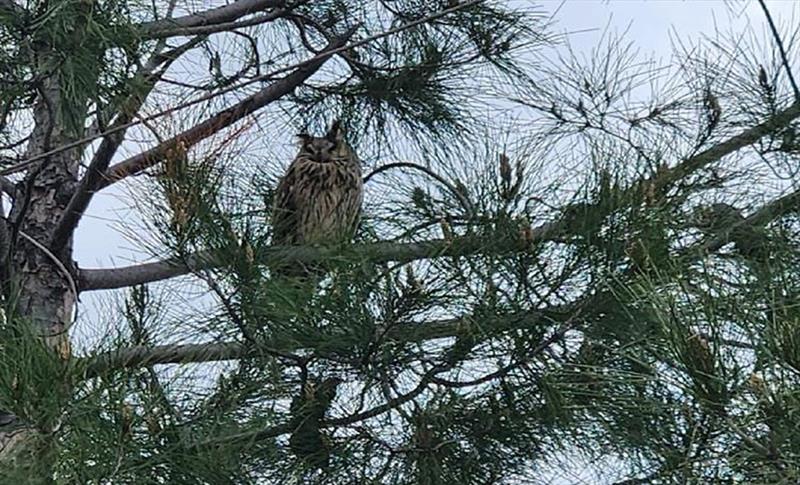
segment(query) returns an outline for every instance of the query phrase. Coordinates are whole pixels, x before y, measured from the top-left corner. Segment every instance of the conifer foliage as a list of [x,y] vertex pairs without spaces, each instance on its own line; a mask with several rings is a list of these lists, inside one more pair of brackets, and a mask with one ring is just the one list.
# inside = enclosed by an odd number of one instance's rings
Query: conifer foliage
[[[0,459],[2,483],[239,483],[432,484],[544,483],[555,475],[571,483],[796,483],[800,478],[798,287],[800,114],[795,37],[764,8],[765,30],[680,42],[670,64],[640,58],[630,41],[608,33],[589,57],[576,54],[545,12],[524,2],[484,0],[239,0],[204,2],[109,0],[0,0],[0,187],[1,191]],[[354,241],[302,246],[274,245],[270,214],[279,177],[295,154],[295,134],[320,132],[336,118],[363,163],[365,199]],[[103,194],[114,194],[133,209],[112,224],[137,248],[140,262],[101,269],[78,266],[82,249],[73,235]],[[275,267],[319,267],[313,278],[276,277]]]

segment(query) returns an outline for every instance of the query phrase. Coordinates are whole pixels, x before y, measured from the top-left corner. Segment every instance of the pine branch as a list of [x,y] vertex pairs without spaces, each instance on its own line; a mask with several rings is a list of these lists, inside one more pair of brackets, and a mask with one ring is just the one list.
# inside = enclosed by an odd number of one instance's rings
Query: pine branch
[[52,233],[49,246],[53,252],[59,252],[70,238],[89,204],[113,157],[122,143],[129,124],[135,118],[148,96],[172,63],[202,41],[202,37],[197,37],[168,52],[155,55],[133,78],[142,81],[142,89],[129,97],[121,104],[117,117],[111,128],[120,128],[104,138],[89,165],[85,174],[78,184],[61,218]]
[[343,47],[349,38],[355,32],[355,27],[343,35],[333,40],[321,53],[305,63],[289,74],[233,106],[216,114],[205,121],[163,142],[151,149],[116,164],[106,171],[105,175],[96,188],[101,189],[128,176],[136,174],[162,161],[168,152],[178,147],[184,150],[240,120],[291,92],[315,73],[335,53],[336,49]]
[[[372,418],[396,408],[414,399],[423,393],[441,370],[435,369],[426,374],[414,388],[410,391],[373,408],[363,412],[341,418],[328,420],[321,423],[321,427],[345,426]],[[218,437],[193,444],[190,448],[218,447],[223,444],[251,443],[273,438],[286,434],[292,433],[294,429],[289,423],[269,427],[254,431],[249,431]]]
[[[112,289],[167,279],[187,274],[194,270],[218,267],[220,263],[211,253],[206,252],[183,258],[170,258],[163,261],[110,269],[83,269],[80,273],[80,286],[82,290]],[[671,169],[662,171],[653,177],[641,180],[626,189],[625,195],[630,196],[651,185],[661,188],[673,183],[746,146],[750,145],[769,133],[786,126],[800,115],[800,103],[796,103],[762,123],[728,139],[684,161]],[[355,254],[375,262],[397,261],[402,262],[441,256],[464,256],[489,250],[482,241],[472,238],[458,238],[452,241],[438,240],[414,243],[392,243],[384,242],[365,245],[354,245],[349,249]],[[267,250],[266,263],[282,260],[306,263],[319,261],[340,254],[336,249],[301,247],[284,248],[277,247]],[[559,239],[565,221],[545,224],[533,230],[532,238],[528,243]],[[504,240],[492,245],[492,254],[500,254],[523,250],[528,244],[518,240]]]
[[[344,248],[300,246],[274,246],[265,250],[262,262],[267,265],[271,263],[299,263],[308,264],[342,257],[357,260],[366,260],[378,263],[385,262],[406,262],[437,257],[451,257],[466,256],[480,253],[507,254],[526,250],[531,242],[547,240],[555,236],[557,224],[546,224],[533,230],[533,239],[509,239],[487,243],[486,238],[472,237],[456,238],[452,240],[442,239],[410,243],[381,242],[366,244],[356,244]],[[158,281],[187,274],[195,270],[219,268],[220,261],[212,252],[194,254],[186,258],[170,258],[163,261],[110,269],[80,269],[80,286],[82,290],[116,289],[134,285]]]
[[[519,312],[514,314],[481,317],[480,321],[472,316],[426,322],[401,323],[389,328],[384,337],[390,341],[412,343],[457,336],[465,333],[487,336],[495,335],[509,330],[529,328],[545,321],[549,323],[566,321],[573,316],[575,309],[574,303],[560,307],[553,307],[547,310]],[[113,370],[128,368],[137,368],[159,364],[193,363],[240,359],[248,350],[245,345],[234,342],[211,342],[202,344],[167,345],[154,347],[138,346],[120,349],[95,356],[85,360],[84,378],[93,378]]]
[[[466,237],[449,240],[442,239],[411,243],[382,242],[366,244],[355,244],[343,249],[297,246],[277,246],[266,249],[262,262],[267,265],[271,263],[283,262],[308,264],[343,257],[347,257],[379,263],[390,262],[407,262],[438,257],[454,257],[487,254],[499,255],[525,251],[531,245],[539,242],[564,239],[561,231],[563,224],[557,221],[534,228],[530,239],[505,239],[496,241],[488,247],[485,238]],[[164,280],[189,274],[194,271],[218,268],[222,262],[211,252],[203,252],[184,257],[173,257],[161,261],[108,269],[79,269],[79,290],[84,291],[115,289]],[[800,201],[800,190],[770,202],[729,230],[762,227],[772,220],[795,208]],[[681,252],[682,257],[700,251],[705,253],[717,250],[729,241],[724,235],[718,235],[711,240],[692,246]]]
[[763,137],[786,127],[800,116],[800,101],[796,101],[785,110],[777,113],[761,123],[727,139],[685,160],[671,169],[666,170],[650,179],[646,179],[632,186],[627,192],[638,191],[653,183],[656,189],[663,188],[697,171],[726,156],[754,143]]
[[[438,365],[426,372],[415,387],[409,391],[372,408],[362,412],[340,418],[330,419],[322,422],[320,427],[337,427],[346,426],[370,419],[397,408],[421,395],[435,379],[437,375],[450,369],[448,365]],[[250,443],[294,432],[293,426],[287,423],[253,431],[248,431],[214,438],[193,444],[190,448],[202,448],[210,446],[218,446],[222,444],[229,444],[246,442]]]
[[145,263],[123,267],[107,269],[79,269],[79,287],[82,291],[125,288],[136,285],[150,283],[185,275],[195,271],[211,269],[219,267],[219,263],[211,252],[203,252],[184,257],[175,257],[156,262]]
[[289,14],[289,10],[283,9],[276,9],[269,13],[252,17],[246,20],[231,22],[227,22],[209,25],[203,25],[191,27],[178,27],[158,32],[147,37],[153,39],[160,39],[178,36],[194,36],[209,35],[215,33],[228,32],[243,28],[267,23],[284,17]]
[[166,345],[153,347],[145,346],[135,346],[99,355],[90,359],[84,373],[84,378],[88,379],[102,375],[112,370],[129,368],[130,369],[146,367],[158,364],[167,364],[222,361],[241,358],[246,352],[245,346],[239,343],[232,342],[226,343],[217,343],[190,344],[176,345]]
[[267,9],[284,7],[286,0],[237,0],[231,4],[180,17],[144,23],[138,27],[144,39],[152,39],[186,35],[206,34],[211,32],[192,32],[192,28],[205,27],[212,27],[232,22],[242,17]]

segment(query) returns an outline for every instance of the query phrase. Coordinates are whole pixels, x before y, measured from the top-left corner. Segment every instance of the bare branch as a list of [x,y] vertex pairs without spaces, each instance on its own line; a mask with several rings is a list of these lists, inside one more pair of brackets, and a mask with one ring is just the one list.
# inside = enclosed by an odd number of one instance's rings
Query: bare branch
[[90,378],[95,377],[115,369],[148,367],[157,364],[165,364],[220,361],[237,359],[245,355],[245,346],[239,343],[206,343],[200,344],[166,345],[154,347],[144,346],[136,346],[100,355],[91,359],[84,372],[84,378]]
[[164,280],[188,274],[194,271],[214,268],[219,266],[212,253],[206,252],[184,257],[175,257],[156,262],[146,263],[110,269],[79,269],[79,287],[81,291],[122,288]]
[[[437,257],[465,256],[478,253],[506,254],[523,251],[530,247],[531,240],[505,238],[500,241],[494,241],[489,248],[485,239],[476,237],[464,237],[451,240],[442,239],[410,243],[381,242],[366,244],[356,244],[344,248],[300,246],[277,246],[266,249],[262,262],[267,265],[271,263],[311,263],[344,257],[356,260],[367,260],[375,262],[406,262]],[[171,258],[163,261],[110,269],[80,269],[81,290],[113,289],[162,280],[190,273],[194,270],[215,268],[219,266],[219,260],[213,254],[206,252],[191,256],[187,259]],[[546,224],[533,230],[533,242],[544,240],[554,236],[557,228],[555,224]]]
[[176,36],[188,36],[207,35],[215,33],[232,31],[243,28],[267,23],[283,17],[287,15],[290,11],[283,9],[275,9],[273,12],[252,17],[248,19],[234,22],[227,22],[209,25],[204,25],[192,27],[177,27],[170,29],[162,30],[146,37],[153,39],[160,38],[166,38]]
[[231,4],[180,17],[144,23],[139,26],[142,37],[148,39],[161,38],[179,35],[191,35],[184,33],[186,29],[211,26],[232,22],[244,16],[268,9],[283,7],[286,0],[237,0]]

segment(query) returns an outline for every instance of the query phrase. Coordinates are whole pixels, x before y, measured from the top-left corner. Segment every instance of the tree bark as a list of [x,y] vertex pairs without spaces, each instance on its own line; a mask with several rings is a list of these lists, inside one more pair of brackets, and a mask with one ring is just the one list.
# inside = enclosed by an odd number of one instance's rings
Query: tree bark
[[[73,148],[48,156],[32,167],[18,186],[14,202],[8,218],[10,241],[7,276],[7,300],[13,302],[10,321],[14,324],[31,325],[33,334],[41,338],[46,346],[66,361],[70,357],[70,346],[67,332],[72,321],[77,297],[74,288],[74,271],[71,236],[59,253],[54,254],[45,247],[53,227],[61,217],[74,189],[81,148]],[[0,427],[0,465],[18,471],[23,470],[29,483],[52,483],[52,471],[46,457],[53,457],[48,451],[50,430],[17,420],[10,425]],[[63,116],[65,108],[61,95],[61,81],[56,73],[42,81],[33,112],[34,126],[26,152],[28,158],[46,152],[52,148],[78,139],[83,134],[72,131]],[[67,382],[53,382],[53,386],[68,386]],[[85,113],[85,105],[80,113]]]
[[[71,321],[76,297],[72,292],[69,275],[64,274],[53,261],[55,256],[73,273],[71,238],[59,254],[48,253],[24,238],[14,237],[11,258],[11,274],[18,293],[16,311],[21,317],[30,319],[49,347],[65,352],[66,332]],[[49,239],[50,232],[60,218],[72,194],[77,176],[77,168],[81,152],[77,149],[71,149],[47,157],[28,173],[21,184],[9,218],[13,236],[23,233],[43,244]],[[35,126],[27,152],[27,156],[34,156],[51,148],[75,140],[79,134],[70,134],[59,114],[60,99],[58,78],[51,78],[45,81],[34,111]]]

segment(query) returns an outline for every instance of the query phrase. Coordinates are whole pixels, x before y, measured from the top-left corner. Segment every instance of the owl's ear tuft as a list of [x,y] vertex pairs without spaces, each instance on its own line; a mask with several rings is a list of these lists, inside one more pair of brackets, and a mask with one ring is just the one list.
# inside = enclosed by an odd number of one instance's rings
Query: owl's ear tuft
[[341,125],[340,120],[336,119],[331,125],[326,136],[327,139],[334,142],[338,142],[342,141],[344,136],[343,129]]
[[302,146],[308,142],[312,137],[308,133],[304,132],[303,132],[296,134],[297,140],[299,145]]

